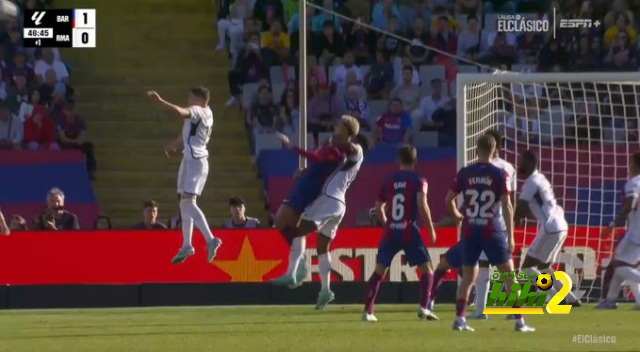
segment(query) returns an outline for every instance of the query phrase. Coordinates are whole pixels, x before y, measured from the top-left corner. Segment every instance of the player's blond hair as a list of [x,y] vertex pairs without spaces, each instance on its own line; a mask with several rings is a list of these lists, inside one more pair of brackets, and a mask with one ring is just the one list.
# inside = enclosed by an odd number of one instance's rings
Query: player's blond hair
[[347,128],[350,134],[350,137],[355,136],[359,134],[360,126],[358,119],[352,116],[348,115],[342,115],[341,119]]

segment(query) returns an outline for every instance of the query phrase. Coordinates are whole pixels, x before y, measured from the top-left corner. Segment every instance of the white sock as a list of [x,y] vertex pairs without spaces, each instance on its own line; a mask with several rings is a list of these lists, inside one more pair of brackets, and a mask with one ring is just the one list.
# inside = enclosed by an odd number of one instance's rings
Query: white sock
[[[186,213],[189,217],[193,219],[193,223],[195,227],[199,229],[205,239],[206,243],[210,243],[214,237],[211,231],[207,222],[206,218],[200,208],[198,207],[194,198],[188,198],[180,200],[180,207],[183,214]],[[183,216],[183,222],[185,217]]]
[[617,268],[617,273],[619,273],[621,277],[629,283],[640,283],[640,271],[638,271],[638,269],[626,266],[622,266]]
[[609,289],[606,296],[606,300],[608,301],[615,302],[618,297],[619,291],[623,281],[624,281],[624,278],[620,275],[619,271],[620,267],[616,268],[610,283]]
[[330,291],[331,264],[332,263],[330,253],[324,253],[326,254],[319,255],[318,258],[319,273],[321,281],[321,287],[322,291]]
[[186,211],[181,210],[183,242],[182,249],[189,249],[193,248],[192,243],[193,228],[194,222],[190,215]]
[[489,276],[489,268],[480,267],[478,272],[478,276],[476,286],[476,300],[475,298],[476,311],[481,315],[486,307],[487,300],[490,283]]
[[640,283],[628,282],[627,283],[634,296],[636,306],[640,306]]
[[302,236],[303,237],[297,237],[292,240],[290,251],[288,267],[286,275],[294,275],[296,272],[301,259],[303,257],[306,246],[306,237]]

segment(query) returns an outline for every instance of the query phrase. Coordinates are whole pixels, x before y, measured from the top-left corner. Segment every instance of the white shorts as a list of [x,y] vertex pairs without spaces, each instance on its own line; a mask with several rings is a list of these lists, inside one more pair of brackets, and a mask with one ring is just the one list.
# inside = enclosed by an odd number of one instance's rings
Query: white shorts
[[183,158],[180,167],[178,177],[177,188],[178,194],[190,194],[200,196],[204,188],[208,175],[209,167],[207,158],[193,159],[187,158]]
[[338,228],[346,211],[346,207],[344,203],[338,200],[325,195],[321,195],[306,209],[302,217],[304,219],[315,223],[319,233],[331,239],[334,239],[337,233]]
[[640,245],[636,244],[631,241],[631,235],[626,234],[623,238],[619,243],[616,248],[614,255],[614,259],[628,264],[634,266],[640,263]]
[[543,263],[547,263],[551,264],[555,263],[565,241],[568,233],[569,232],[565,230],[547,233],[543,228],[540,228],[533,242],[527,251],[527,255],[538,260]]

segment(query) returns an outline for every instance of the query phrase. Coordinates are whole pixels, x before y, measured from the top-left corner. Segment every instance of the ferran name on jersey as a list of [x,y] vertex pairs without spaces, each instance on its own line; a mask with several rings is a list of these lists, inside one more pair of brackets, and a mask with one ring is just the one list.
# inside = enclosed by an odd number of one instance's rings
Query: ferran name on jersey
[[470,218],[469,217],[468,222],[470,225],[479,226],[488,226],[489,222],[489,219],[477,218]]

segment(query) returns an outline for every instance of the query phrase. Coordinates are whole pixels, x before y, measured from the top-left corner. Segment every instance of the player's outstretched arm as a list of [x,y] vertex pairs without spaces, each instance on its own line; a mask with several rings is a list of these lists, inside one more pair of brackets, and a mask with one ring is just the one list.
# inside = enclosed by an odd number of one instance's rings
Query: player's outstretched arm
[[615,218],[607,227],[603,229],[601,233],[601,237],[605,237],[612,232],[614,228],[618,226],[622,226],[633,209],[635,203],[638,198],[627,196],[624,203],[621,211]]
[[179,117],[183,118],[187,118],[191,116],[190,111],[186,108],[173,104],[163,99],[157,92],[153,91],[147,92],[147,96],[152,99],[152,101],[158,102],[166,108],[178,114]]
[[437,238],[430,210],[427,199],[427,187],[426,182],[423,187],[423,191],[418,193],[417,198],[418,206],[425,222],[425,225],[429,231],[431,243],[433,244],[436,242]]
[[511,202],[511,198],[510,193],[501,195],[501,203],[503,212],[503,216],[506,227],[508,238],[509,249],[512,253],[515,248],[514,229],[514,210]]
[[7,236],[10,234],[10,230],[1,211],[0,212],[0,234]]

